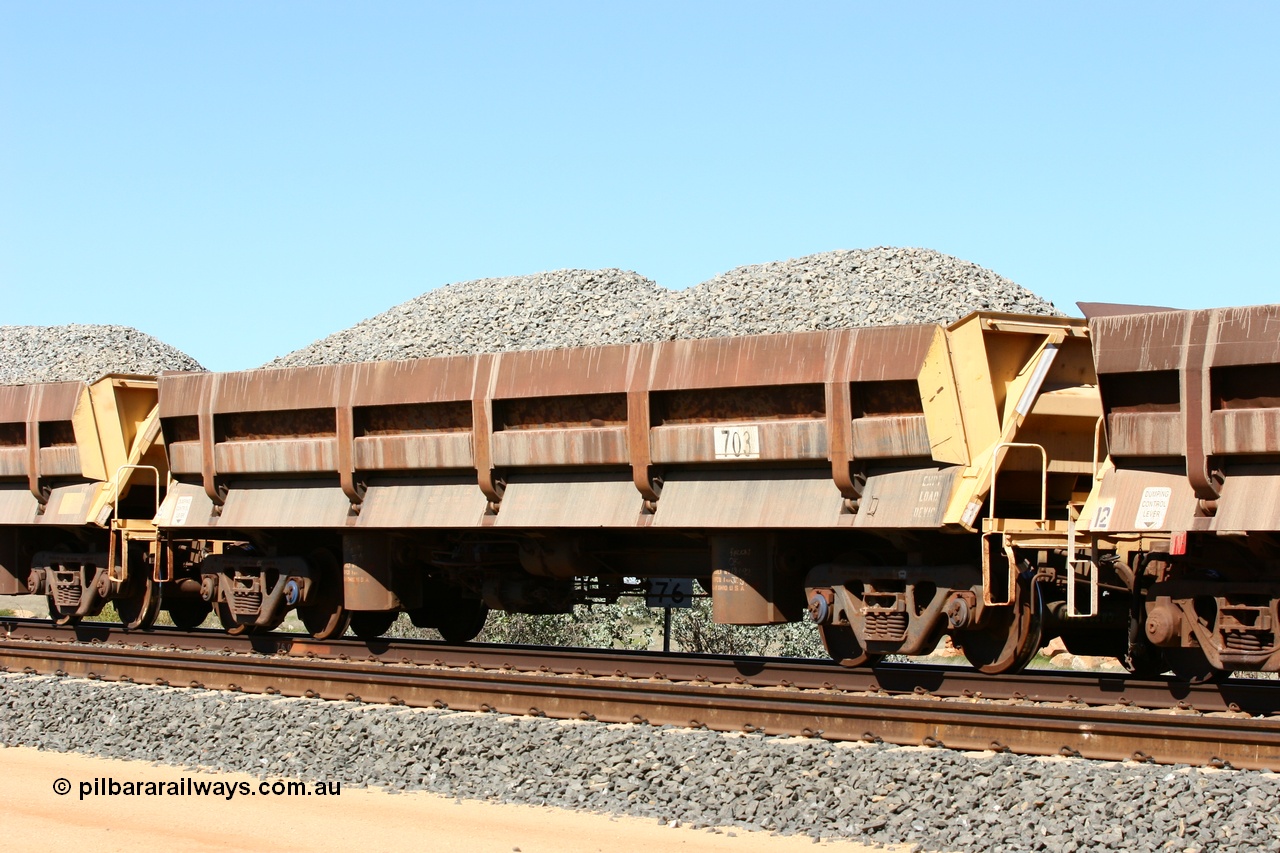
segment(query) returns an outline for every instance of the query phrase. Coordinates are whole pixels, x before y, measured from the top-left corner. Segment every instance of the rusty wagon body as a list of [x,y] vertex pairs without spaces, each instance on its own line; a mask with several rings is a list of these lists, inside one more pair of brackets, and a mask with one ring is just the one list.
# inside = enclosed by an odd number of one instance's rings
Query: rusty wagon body
[[1116,655],[1135,669],[1170,666],[1191,678],[1230,668],[1280,668],[1274,629],[1280,598],[1275,530],[1280,521],[1280,306],[1071,319],[977,312],[951,325],[896,326],[227,373],[182,373],[0,390],[0,593],[46,591],[62,619],[78,618],[114,599],[144,627],[159,597],[179,625],[197,624],[214,607],[229,631],[268,630],[295,608],[312,634],[378,636],[400,612],[456,641],[474,637],[490,608],[533,613],[562,613],[579,603],[610,601],[651,577],[695,577],[711,592],[716,621],[746,625],[813,618],[833,656],[852,666],[888,653],[923,654],[949,634],[975,665],[992,672],[1017,670],[1052,635],[1079,652]]
[[978,313],[952,326],[905,326],[496,354],[227,374],[167,375],[160,378],[160,413],[173,480],[155,521],[166,538],[252,543],[203,561],[204,592],[240,624],[269,625],[279,617],[270,605],[285,596],[305,607],[327,587],[326,615],[340,606],[354,614],[409,612],[423,625],[449,617],[467,600],[525,612],[562,612],[578,601],[617,596],[626,577],[683,576],[705,579],[718,621],[758,625],[800,618],[815,596],[826,601],[829,633],[849,654],[928,651],[944,629],[975,629],[986,607],[1006,605],[1012,592],[984,595],[980,512],[994,486],[999,513],[1041,530],[1065,525],[1087,492],[1095,461],[1095,425],[1100,414],[1085,324],[1077,320]]

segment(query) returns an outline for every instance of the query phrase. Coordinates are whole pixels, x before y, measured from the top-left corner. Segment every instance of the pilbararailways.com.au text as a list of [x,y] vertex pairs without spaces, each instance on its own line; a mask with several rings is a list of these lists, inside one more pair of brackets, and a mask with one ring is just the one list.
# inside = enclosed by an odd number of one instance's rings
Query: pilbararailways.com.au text
[[[96,796],[210,796],[231,800],[236,797],[263,796],[337,796],[341,794],[341,783],[333,781],[304,782],[298,781],[226,782],[184,777],[176,781],[119,781],[110,777],[100,777],[78,783],[79,799]],[[59,793],[69,793],[70,786],[64,778],[55,781],[54,790]]]

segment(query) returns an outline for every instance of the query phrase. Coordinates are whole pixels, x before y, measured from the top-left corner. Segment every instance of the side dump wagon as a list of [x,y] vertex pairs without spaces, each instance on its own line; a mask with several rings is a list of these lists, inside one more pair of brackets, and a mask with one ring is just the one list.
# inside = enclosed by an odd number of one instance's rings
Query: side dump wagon
[[716,620],[745,626],[812,618],[835,660],[854,666],[886,654],[927,654],[945,634],[987,672],[1018,671],[1047,639],[1060,636],[1073,653],[1116,655],[1131,669],[1205,679],[1233,670],[1280,670],[1280,304],[1250,307],[1092,316],[1091,321],[978,312],[952,324],[853,329],[230,373],[185,373],[0,388],[0,594],[44,593],[58,622],[76,621],[113,602],[127,628],[146,629],[163,607],[178,626],[196,626],[214,609],[228,631],[269,630],[294,609],[315,637],[378,637],[402,611],[458,643],[476,636],[491,609],[552,614],[637,591],[651,578],[695,578],[711,593]]
[[1158,670],[1168,665],[1184,675],[1201,678],[1226,669],[1280,669],[1280,646],[1276,642],[1280,606],[1280,305],[1157,313],[1095,318],[1090,321],[1111,452],[1084,513],[1093,545],[1122,566],[1134,591],[1134,635],[1130,653]]
[[[949,328],[924,325],[525,352],[223,374],[172,374],[159,378],[161,422],[173,480],[155,521],[170,549],[192,541],[221,543],[169,556],[232,630],[269,627],[295,607],[314,634],[327,637],[351,624],[365,637],[384,631],[399,610],[455,639],[475,636],[489,607],[532,613],[564,612],[576,603],[614,599],[637,578],[696,577],[712,592],[716,620],[747,625],[816,618],[834,656],[853,664],[879,654],[927,652],[948,631],[977,664],[997,671],[1022,665],[1042,635],[1030,573],[1064,571],[1067,528],[1077,520],[1098,466],[1101,410],[1084,320],[975,313]],[[1030,542],[1049,535],[1060,549],[1026,570],[1005,539]]]
[[167,461],[160,442],[156,380],[150,377],[109,376],[94,383],[72,382],[0,387],[0,594],[47,594],[52,617],[63,622],[98,613],[108,601],[116,601],[124,624],[138,627],[153,621],[160,599],[151,580],[157,548],[152,520],[167,481]]
[[107,377],[97,382],[0,387],[0,594],[45,593],[55,619],[74,622],[113,601],[127,627],[146,628],[163,607],[179,627],[198,625],[214,609],[228,631],[268,630],[294,609],[314,636],[379,636],[401,612],[457,642],[476,636],[491,608],[546,615],[640,591],[648,578],[695,578],[711,593],[716,620],[741,625],[813,619],[833,657],[854,666],[885,654],[925,654],[948,634],[973,664],[988,672],[1016,671],[1055,635],[1077,654],[1116,655],[1134,672],[1166,671],[1197,680],[1238,669],[1280,670],[1280,306],[1094,316],[1090,321],[977,312],[950,326],[918,325],[464,356],[278,370]]

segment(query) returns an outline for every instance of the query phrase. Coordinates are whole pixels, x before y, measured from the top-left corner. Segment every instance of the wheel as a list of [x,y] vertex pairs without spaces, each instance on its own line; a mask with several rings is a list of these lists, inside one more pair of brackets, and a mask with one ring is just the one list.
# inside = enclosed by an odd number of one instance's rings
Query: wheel
[[1163,656],[1168,669],[1173,672],[1175,679],[1190,683],[1209,683],[1225,680],[1232,673],[1215,668],[1211,665],[1201,648],[1163,648]]
[[482,600],[464,597],[459,589],[430,579],[423,587],[422,606],[406,611],[412,623],[419,628],[436,629],[447,643],[465,643],[475,638],[484,629],[489,610]]
[[351,629],[359,639],[369,642],[378,639],[389,629],[399,616],[399,611],[362,611],[350,613],[350,625]]
[[324,640],[340,637],[345,633],[350,623],[351,614],[343,606],[341,568],[331,551],[317,548],[308,558],[317,572],[316,582],[319,586],[319,596],[313,604],[298,607],[297,612],[309,634],[315,639]]
[[133,596],[116,599],[112,602],[115,607],[125,631],[147,631],[153,628],[160,611],[160,596],[154,585],[149,580],[145,591]]
[[134,594],[113,600],[124,630],[129,631],[141,630],[146,631],[152,629],[159,614],[161,602],[161,592],[158,584],[153,581],[150,576],[133,582]]
[[1120,659],[1122,666],[1133,676],[1144,679],[1154,678],[1165,672],[1168,668],[1160,649],[1152,644],[1146,637],[1144,625],[1145,617],[1141,620],[1136,616],[1131,616],[1125,652]]
[[985,616],[983,628],[955,632],[953,639],[973,667],[986,674],[1002,674],[1019,672],[1034,659],[1042,644],[1041,610],[1038,592],[1032,583],[1019,580],[1014,601],[1010,604],[995,608]]
[[124,631],[149,630],[153,627],[160,610],[162,591],[159,584],[153,580],[152,571],[146,548],[139,543],[131,543],[126,553],[129,561],[135,568],[113,602]]
[[165,608],[174,626],[180,630],[189,631],[201,625],[208,616],[212,609],[210,604],[198,598],[179,598],[166,603]]
[[876,663],[881,656],[867,653],[860,644],[852,627],[848,625],[819,625],[822,641],[832,659],[843,666],[852,668]]
[[474,639],[484,628],[489,610],[487,605],[482,601],[473,599],[460,599],[445,617],[437,629],[446,642],[456,644],[468,642]]
[[340,601],[329,604],[321,604],[298,608],[298,614],[311,637],[320,640],[327,640],[342,636],[346,631],[350,623],[352,614],[344,608]]

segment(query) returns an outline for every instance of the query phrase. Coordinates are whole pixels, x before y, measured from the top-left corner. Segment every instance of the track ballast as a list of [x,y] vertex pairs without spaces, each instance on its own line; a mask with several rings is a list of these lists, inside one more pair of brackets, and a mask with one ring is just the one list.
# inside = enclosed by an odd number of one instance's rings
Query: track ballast
[[1280,688],[1256,679],[1194,685],[1168,680],[1137,680],[1112,674],[1029,672],[1017,678],[986,676],[959,668],[896,664],[851,671],[823,662],[476,645],[452,646],[424,641],[315,641],[295,634],[233,637],[213,632],[124,633],[117,626],[94,624],[67,630],[37,620],[8,620],[0,647],[0,661],[9,671],[423,707],[814,737],[834,741],[869,741],[1039,755],[1079,755],[1087,758],[1264,769],[1280,769]]

